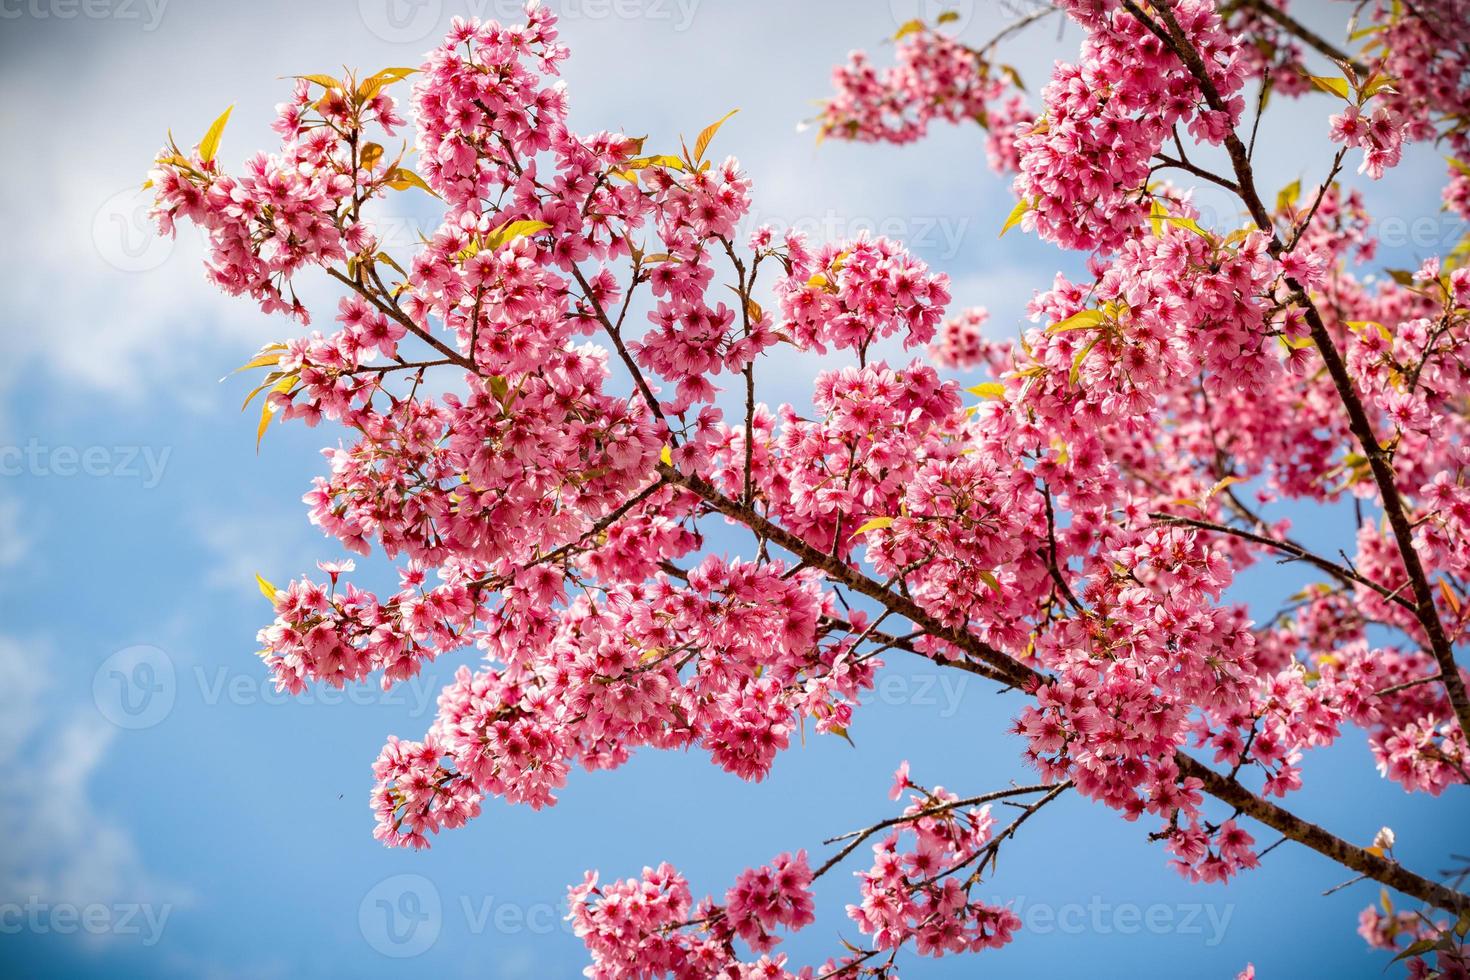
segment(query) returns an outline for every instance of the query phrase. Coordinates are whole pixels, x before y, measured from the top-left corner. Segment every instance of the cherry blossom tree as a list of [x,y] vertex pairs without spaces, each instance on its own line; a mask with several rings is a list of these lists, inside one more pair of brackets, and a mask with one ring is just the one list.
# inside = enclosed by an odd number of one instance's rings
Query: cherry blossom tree
[[[846,735],[884,657],[920,658],[1012,691],[1015,733],[1034,778],[961,797],[897,768],[890,812],[861,829],[739,872],[723,896],[699,898],[667,863],[623,882],[588,877],[570,889],[571,917],[597,977],[896,977],[901,953],[946,956],[1007,944],[1020,924],[1012,910],[975,897],[1005,842],[1062,793],[1077,792],[1137,821],[1188,880],[1221,882],[1258,865],[1262,835],[1308,848],[1402,896],[1400,908],[1366,909],[1359,932],[1424,973],[1464,976],[1470,896],[1395,859],[1392,832],[1355,844],[1290,812],[1304,752],[1362,728],[1382,779],[1434,796],[1467,783],[1470,700],[1454,648],[1470,639],[1470,276],[1465,247],[1378,282],[1362,273],[1377,245],[1360,195],[1337,181],[1344,167],[1389,180],[1405,143],[1439,141],[1450,153],[1445,206],[1470,218],[1470,3],[1365,0],[1342,50],[1268,0],[1067,0],[1023,18],[977,49],[947,34],[951,15],[901,28],[889,67],[858,53],[840,68],[816,124],[832,140],[913,142],[936,121],[984,126],[990,166],[1010,176],[1017,203],[1005,228],[1088,254],[1086,278],[1058,277],[1029,304],[1034,325],[1016,341],[989,338],[983,307],[948,315],[950,281],[886,238],[815,242],[778,227],[740,233],[753,191],[735,160],[709,156],[720,122],[676,150],[624,134],[570,130],[555,16],[532,0],[520,25],[460,21],[420,67],[298,78],[274,125],[282,144],[228,175],[216,158],[227,114],[191,149],[169,142],[151,175],[160,229],[190,220],[209,233],[209,279],[301,325],[245,365],[265,372],[258,437],[275,418],[334,425],[344,436],[305,498],[312,521],[347,550],[396,562],[398,591],[376,595],[348,581],[352,561],[322,562],[321,577],[260,586],[275,609],[260,652],[279,689],[405,680],[430,661],[474,646],[421,737],[389,739],[374,765],[376,834],[386,845],[417,847],[479,815],[485,797],[547,807],[575,769],[618,768],[638,749],[697,749],[738,778],[760,781],[799,730]],[[1267,195],[1254,176],[1256,124],[1270,97],[1310,96],[1338,149],[1311,184]],[[814,921],[811,882],[861,858],[849,917],[865,940],[814,966],[791,964],[775,944]],[[1069,17],[1082,41],[1031,104],[996,47],[1010,33],[1049,17]],[[1223,595],[1242,570],[1283,557],[1322,575],[1264,624]],[[399,190],[439,197],[443,221],[411,254],[391,255],[370,220],[375,203]],[[1311,551],[1261,505],[1354,502],[1355,536],[1334,556]],[[807,405],[769,407],[757,397],[760,369],[785,346],[827,355]],[[329,332],[315,331],[292,283],[307,270],[335,279],[341,295]],[[1244,227],[1211,227],[1194,200],[1205,183],[1239,200]],[[416,171],[386,147],[408,123],[392,93],[405,89],[416,134]],[[717,523],[745,543],[737,558],[708,547]],[[933,366],[982,372],[988,379],[966,390]],[[877,355],[901,347],[924,354],[892,365]]]

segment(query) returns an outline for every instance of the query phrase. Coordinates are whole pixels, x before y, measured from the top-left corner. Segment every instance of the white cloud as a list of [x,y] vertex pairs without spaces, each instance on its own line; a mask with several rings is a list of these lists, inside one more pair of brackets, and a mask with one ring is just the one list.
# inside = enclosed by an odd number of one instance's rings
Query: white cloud
[[52,681],[44,668],[48,661],[34,645],[0,635],[0,786],[0,822],[5,826],[6,844],[0,851],[0,901],[54,907],[65,904],[80,908],[92,905],[149,904],[157,911],[187,901],[187,894],[175,886],[149,874],[130,834],[98,809],[91,796],[90,782],[104,763],[118,731],[88,706],[49,707],[45,695]]
[[22,513],[19,501],[8,497],[0,497],[0,568],[6,568],[20,563],[29,552],[31,544],[30,538],[22,531]]

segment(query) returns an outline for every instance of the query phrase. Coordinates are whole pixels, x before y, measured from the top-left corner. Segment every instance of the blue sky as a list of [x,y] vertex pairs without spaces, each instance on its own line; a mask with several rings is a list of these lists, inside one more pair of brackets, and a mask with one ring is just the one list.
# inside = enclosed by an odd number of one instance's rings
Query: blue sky
[[[389,698],[372,690],[288,700],[274,693],[254,657],[254,633],[268,614],[252,575],[283,581],[338,553],[307,523],[299,499],[334,434],[295,426],[273,429],[257,457],[251,420],[238,413],[246,382],[216,380],[290,326],[213,292],[202,280],[196,235],[166,244],[145,237],[134,192],[167,128],[192,141],[227,104],[237,104],[221,155],[228,164],[269,143],[271,113],[295,73],[413,63],[454,14],[505,9],[492,0],[210,3],[184,0],[0,0],[0,130],[9,149],[0,264],[7,272],[0,412],[0,782],[0,962],[9,976],[576,976],[585,959],[560,919],[565,887],[590,867],[618,877],[665,859],[687,872],[697,893],[723,892],[739,869],[887,816],[890,772],[907,757],[917,778],[971,793],[1033,778],[1004,730],[1018,705],[975,678],[894,659],[846,742],[815,737],[780,758],[768,782],[748,786],[694,754],[643,754],[617,773],[574,774],[558,807],[539,813],[492,804],[478,821],[420,853],[387,852],[371,838],[369,766],[388,732],[416,738],[430,723],[437,688],[469,654],[445,660]],[[575,126],[647,133],[654,148],[740,107],[717,141],[752,174],[757,218],[839,236],[876,226],[953,276],[956,305],[989,305],[993,331],[1013,331],[1033,290],[1081,263],[1018,233],[995,237],[1012,198],[984,166],[980,132],[945,128],[910,149],[814,143],[794,125],[828,89],[828,68],[854,46],[873,47],[921,9],[919,0],[584,0],[561,3]],[[1386,957],[1369,955],[1353,932],[1356,912],[1377,896],[1367,884],[1319,897],[1347,874],[1309,853],[1285,845],[1229,887],[1185,885],[1139,826],[1078,798],[1063,798],[1007,846],[986,897],[1015,901],[1027,928],[1011,947],[976,958],[906,961],[905,977],[964,977],[1085,963],[1098,976],[1230,976],[1252,960],[1263,976],[1380,976]],[[1467,794],[1414,798],[1375,777],[1364,741],[1355,735],[1307,759],[1307,785],[1292,808],[1356,842],[1391,824],[1406,864],[1431,873],[1466,846]],[[1388,264],[1411,265],[1459,231],[1438,212],[1439,160],[1422,148],[1368,198],[1389,243]],[[1325,96],[1274,106],[1261,130],[1258,170],[1267,189],[1320,174],[1329,102]],[[857,935],[841,914],[856,889],[843,873],[819,882],[819,922],[783,945],[797,962],[818,962]],[[1049,22],[1005,49],[1033,90],[1079,38]],[[767,369],[763,398],[805,402],[815,361],[789,358]],[[1253,571],[1236,593],[1267,611],[1302,580],[1293,567]],[[982,0],[960,5],[966,39],[983,41],[1022,8]],[[1319,541],[1345,541],[1345,514],[1298,514],[1299,532]],[[433,221],[428,200],[402,196],[387,219],[406,234]],[[1324,2],[1296,5],[1315,19],[1332,12]],[[318,282],[304,292],[320,306],[332,293]]]

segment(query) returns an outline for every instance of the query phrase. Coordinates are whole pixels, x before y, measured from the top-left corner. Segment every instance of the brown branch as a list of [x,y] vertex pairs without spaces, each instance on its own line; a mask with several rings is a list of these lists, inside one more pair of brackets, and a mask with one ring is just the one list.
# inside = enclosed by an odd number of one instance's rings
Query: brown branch
[[370,289],[333,268],[326,268],[329,275],[346,285],[365,299],[383,314],[393,319],[410,332],[438,351],[454,363],[474,373],[480,373],[475,363],[456,350],[448,346],[416,323],[396,305],[384,302]]
[[1361,77],[1366,77],[1368,70],[1366,66],[1267,0],[1245,0],[1242,6],[1252,10],[1273,21],[1286,31],[1333,61],[1346,63]]
[[1387,600],[1396,603],[1412,612],[1416,610],[1414,603],[1377,582],[1367,578],[1347,567],[1315,554],[1293,543],[1220,523],[1163,513],[1150,513],[1148,517],[1157,521],[1187,526],[1207,531],[1234,536],[1272,549],[1313,565],[1347,585],[1361,585],[1374,591]]
[[823,842],[828,845],[846,840],[850,842],[812,873],[814,879],[821,876],[841,862],[865,840],[882,830],[895,826],[915,822],[923,818],[942,814],[953,810],[982,804],[1015,796],[1051,790],[1055,788],[1047,783],[1033,786],[1015,787],[924,808],[915,813],[887,819],[864,828],[836,836]]
[[1043,679],[1042,675],[968,633],[950,627],[936,619],[909,597],[895,593],[849,564],[813,546],[795,534],[773,523],[752,509],[725,495],[716,487],[697,475],[686,474],[660,461],[657,471],[666,481],[680,486],[694,493],[713,509],[739,522],[754,532],[801,559],[805,564],[821,571],[831,579],[875,600],[924,629],[929,634],[961,649],[993,668],[1013,686],[1026,688]]
[[1300,818],[1250,791],[1240,784],[1182,753],[1176,753],[1181,775],[1200,779],[1208,793],[1266,825],[1351,869],[1429,904],[1457,913],[1470,911],[1470,897],[1441,884],[1426,879],[1393,862],[1344,841],[1318,826]]
[[[950,628],[929,614],[909,597],[891,592],[856,568],[825,553],[724,494],[706,480],[660,463],[657,471],[666,480],[696,494],[714,510],[733,519],[842,584],[873,599],[938,638],[957,647],[1002,674],[1013,688],[1030,691],[1047,677],[965,632]],[[1281,833],[1342,864],[1426,903],[1455,911],[1470,910],[1470,898],[1376,856],[1275,805],[1179,750],[1174,757],[1182,775],[1198,777],[1210,794]],[[934,661],[980,674],[985,669],[973,661]]]
[[[1305,289],[1293,277],[1284,278],[1292,302],[1302,309],[1314,340],[1348,416],[1349,426],[1370,465],[1414,595],[1415,614],[1426,635],[1430,649],[1440,667],[1444,687],[1462,731],[1470,737],[1470,701],[1449,640],[1435,606],[1434,593],[1412,539],[1413,526],[1397,485],[1389,454],[1380,443],[1344,361],[1329,330]],[[1174,51],[1192,74],[1209,108],[1222,113],[1226,108],[1202,58],[1179,25],[1166,0],[1157,0],[1154,7],[1167,29],[1145,14],[1133,0],[1121,0],[1124,8]],[[1258,228],[1271,237],[1269,252],[1278,258],[1285,248],[1257,191],[1247,149],[1232,127],[1224,139],[1240,188],[1240,194]]]

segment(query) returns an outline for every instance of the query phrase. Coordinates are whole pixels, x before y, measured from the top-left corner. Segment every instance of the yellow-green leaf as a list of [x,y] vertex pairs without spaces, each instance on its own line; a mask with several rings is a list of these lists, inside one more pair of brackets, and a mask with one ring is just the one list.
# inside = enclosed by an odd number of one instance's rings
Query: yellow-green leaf
[[1083,363],[1092,350],[1102,337],[1100,336],[1093,338],[1075,357],[1069,373],[1069,383],[1075,385],[1080,377],[1080,370]]
[[1031,208],[1028,202],[1024,198],[1015,205],[1002,227],[1000,234],[1001,238],[1013,227],[1021,222],[1025,215]]
[[894,523],[894,518],[888,517],[877,517],[871,519],[855,530],[853,534],[865,534],[872,531],[889,527]]
[[1348,81],[1344,78],[1320,76],[1308,76],[1310,81],[1319,89],[1330,94],[1334,94],[1345,100],[1350,100],[1350,89]]
[[959,20],[961,15],[958,11],[952,10],[947,10],[940,13],[937,18],[937,23],[942,24],[948,23]]
[[1395,94],[1394,79],[1390,77],[1375,74],[1363,86],[1361,94],[1364,99],[1386,92],[1390,94]]
[[1005,398],[1005,385],[999,382],[984,382],[966,389],[970,393],[982,398],[1001,399]]
[[231,374],[262,367],[274,367],[280,362],[281,352],[287,348],[286,344],[276,343],[263,348],[253,359],[235,369]]
[[672,466],[673,464],[671,448],[665,445],[660,452],[660,459],[663,464],[667,466]]
[[429,193],[435,197],[440,197],[415,171],[399,166],[390,171],[387,176],[387,185],[396,190],[405,190],[411,187],[417,187]]
[[1243,482],[1241,478],[1237,476],[1227,476],[1216,483],[1207,493],[1204,499],[1208,500],[1221,491],[1235,484]]
[[923,30],[925,26],[924,22],[920,19],[913,19],[902,24],[898,30],[893,36],[893,40],[897,41],[909,35]]
[[704,154],[710,143],[723,124],[740,110],[733,109],[720,119],[705,128],[697,137],[694,148],[694,159],[696,163],[703,160]]
[[275,586],[258,573],[255,576],[258,588],[262,595],[270,602],[274,604],[277,590]]
[[328,89],[338,89],[342,87],[342,83],[337,79],[329,75],[317,73],[298,75],[293,77],[309,81]]
[[1289,207],[1294,207],[1299,199],[1301,188],[1301,180],[1297,179],[1284,187],[1278,192],[1276,199],[1276,211],[1282,211]]
[[519,238],[538,233],[553,227],[546,222],[533,220],[518,220],[504,223],[493,231],[487,243],[487,247],[494,250]]
[[999,595],[1002,591],[1000,583],[994,573],[986,570],[981,570],[977,573],[986,586]]
[[1194,219],[1176,215],[1164,215],[1159,218],[1159,221],[1175,225],[1191,231],[1200,236],[1208,239],[1210,236],[1208,232],[1199,225]]
[[373,142],[369,142],[364,145],[360,154],[359,165],[361,169],[371,170],[383,156],[384,150],[380,144]]
[[419,71],[415,68],[393,67],[395,68],[385,68],[359,83],[356,94],[360,100],[367,101],[375,97],[381,89]]
[[201,160],[207,162],[213,160],[218,151],[223,132],[233,109],[232,104],[212,123],[199,145],[199,153]]
[[[261,416],[258,423],[257,432],[257,453],[274,412],[274,407],[268,395],[262,406]],[[274,385],[272,393],[288,394],[299,380],[297,376],[293,375],[283,378]]]
[[1074,330],[1094,328],[1103,323],[1105,318],[1102,310],[1082,310],[1050,326],[1047,331],[1050,334],[1065,332]]

